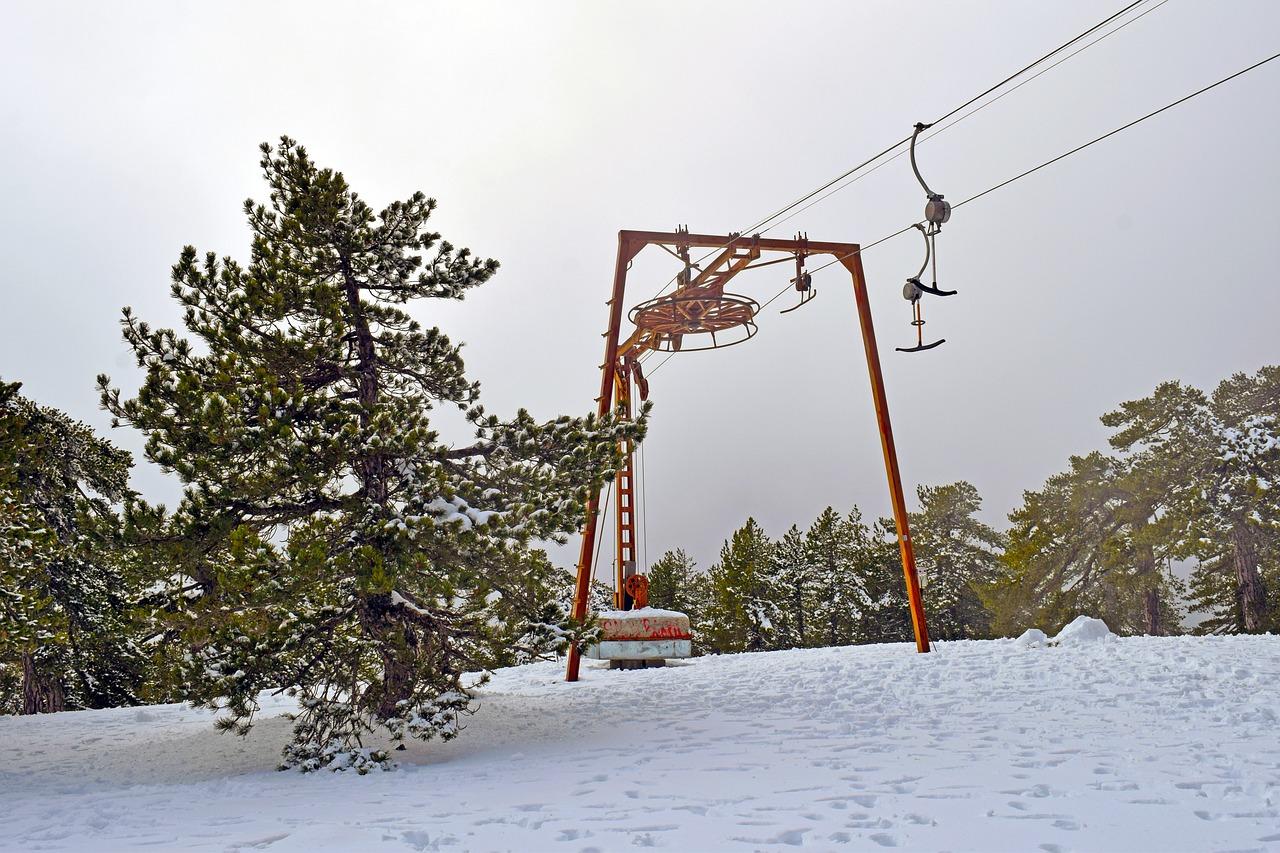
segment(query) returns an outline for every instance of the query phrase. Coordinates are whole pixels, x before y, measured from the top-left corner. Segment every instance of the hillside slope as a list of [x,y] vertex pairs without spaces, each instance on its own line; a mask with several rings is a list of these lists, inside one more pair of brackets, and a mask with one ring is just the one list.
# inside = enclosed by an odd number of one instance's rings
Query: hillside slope
[[922,657],[906,645],[850,647],[705,658],[667,669],[627,672],[587,669],[578,685],[561,683],[558,664],[500,670],[482,693],[482,706],[458,742],[410,746],[399,771],[366,776],[273,772],[288,726],[277,703],[246,740],[213,732],[207,713],[173,705],[0,720],[0,791],[5,813],[0,848],[16,850],[622,850],[649,846],[675,850],[905,849],[910,850],[1280,850],[1280,637],[1113,639],[1060,648],[1027,648],[1010,641],[946,643]]

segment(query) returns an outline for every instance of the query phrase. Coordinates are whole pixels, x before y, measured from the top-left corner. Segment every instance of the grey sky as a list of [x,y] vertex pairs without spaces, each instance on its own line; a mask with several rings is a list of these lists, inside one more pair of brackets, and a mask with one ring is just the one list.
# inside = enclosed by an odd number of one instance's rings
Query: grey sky
[[[502,261],[500,275],[461,305],[424,305],[418,315],[461,340],[491,412],[582,413],[592,406],[618,229],[740,229],[934,118],[1122,6],[1121,1],[993,2],[680,3],[6,3],[0,38],[1,255],[0,374],[34,397],[105,429],[92,381],[103,370],[131,390],[137,378],[115,323],[124,304],[158,326],[178,323],[167,274],[182,245],[246,257],[242,199],[265,196],[257,171],[257,142],[291,134],[377,206],[419,188],[441,201],[436,225],[450,240]],[[994,524],[1074,453],[1104,446],[1097,415],[1171,377],[1208,387],[1227,374],[1276,362],[1278,226],[1280,64],[1268,66],[957,212],[939,240],[941,281],[961,295],[927,304],[928,332],[949,342],[926,356],[891,352],[911,336],[901,281],[919,265],[919,240],[905,235],[864,256],[906,485],[967,479],[979,486]],[[816,276],[817,302],[787,317],[767,308],[756,339],[742,348],[677,356],[652,379],[655,419],[645,454],[649,557],[682,545],[705,567],[731,529],[753,514],[775,535],[831,505],[887,515],[888,499],[849,286],[836,267]],[[958,200],[1276,51],[1280,3],[1174,0],[921,147],[921,167],[934,188]],[[918,218],[924,201],[904,157],[785,224],[776,234],[868,243]],[[647,297],[674,272],[670,258],[644,255],[631,275],[630,304]],[[785,265],[739,278],[735,288],[764,301],[786,282]],[[173,499],[175,483],[140,462],[135,484],[153,499]],[[110,437],[137,452],[141,438],[123,429]]]

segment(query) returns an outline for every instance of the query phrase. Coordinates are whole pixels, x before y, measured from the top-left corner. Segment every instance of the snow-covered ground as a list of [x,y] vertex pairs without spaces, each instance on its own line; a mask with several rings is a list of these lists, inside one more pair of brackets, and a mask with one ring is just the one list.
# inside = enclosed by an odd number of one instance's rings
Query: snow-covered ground
[[179,705],[0,719],[0,848],[16,850],[423,850],[606,851],[652,846],[672,850],[819,850],[1148,851],[1280,850],[1280,637],[1107,639],[1054,648],[1010,641],[945,643],[926,656],[905,645],[806,650],[702,659],[661,670],[611,672],[586,666],[582,683],[564,684],[558,664],[499,671],[459,741],[410,747],[395,773],[297,775],[273,770],[289,724],[269,714],[246,740],[212,731],[208,715]]

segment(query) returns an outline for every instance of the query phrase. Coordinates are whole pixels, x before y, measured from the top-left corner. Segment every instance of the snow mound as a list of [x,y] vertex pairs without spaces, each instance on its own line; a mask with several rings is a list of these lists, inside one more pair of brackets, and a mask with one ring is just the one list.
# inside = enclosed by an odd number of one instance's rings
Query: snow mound
[[1031,628],[1026,631],[1012,642],[1017,646],[1023,648],[1038,648],[1046,646],[1049,641],[1047,635],[1041,629]]
[[1062,629],[1051,641],[1053,645],[1062,646],[1071,646],[1112,640],[1116,638],[1104,621],[1084,615],[1080,615]]

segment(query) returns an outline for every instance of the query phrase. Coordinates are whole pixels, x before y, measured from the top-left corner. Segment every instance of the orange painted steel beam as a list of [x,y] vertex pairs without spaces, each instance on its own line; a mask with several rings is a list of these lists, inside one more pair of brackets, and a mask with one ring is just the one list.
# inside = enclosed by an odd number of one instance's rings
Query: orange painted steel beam
[[921,654],[930,651],[930,646],[908,517],[890,419],[885,389],[860,251],[839,256],[841,262],[851,273],[871,384],[874,404],[882,445],[901,557],[917,649]]
[[[609,328],[605,335],[605,349],[597,413],[602,417],[611,411],[618,359],[618,350],[627,268],[632,260],[645,244],[628,237],[626,232],[621,232],[612,293],[610,301]],[[578,564],[574,598],[571,616],[580,621],[585,618],[589,601],[592,561],[599,521],[599,492],[589,496]],[[578,681],[580,664],[580,651],[572,645],[568,653],[566,681]]]
[[809,241],[790,239],[758,237],[751,235],[711,235],[670,232],[638,231],[623,231],[619,234],[626,239],[640,241],[644,244],[677,245],[686,245],[692,248],[712,248],[721,249],[757,245],[761,250],[791,252],[803,247],[810,254],[839,254],[858,251],[858,243]]

